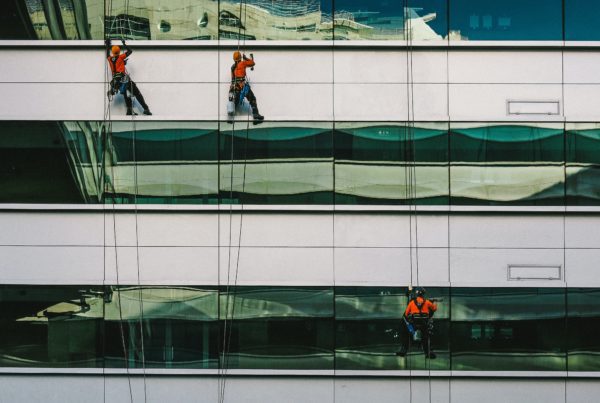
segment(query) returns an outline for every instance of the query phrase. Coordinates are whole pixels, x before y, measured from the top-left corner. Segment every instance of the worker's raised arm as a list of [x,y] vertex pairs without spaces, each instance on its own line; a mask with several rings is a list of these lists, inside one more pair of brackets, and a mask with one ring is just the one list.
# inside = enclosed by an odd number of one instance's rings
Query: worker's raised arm
[[243,59],[242,64],[243,62],[244,67],[251,67],[255,66],[255,63],[253,58],[249,58],[245,56],[247,55],[243,55]]
[[107,58],[111,56],[111,42],[110,38],[106,38],[105,41],[106,56]]
[[125,41],[125,40],[122,39],[121,41],[124,49],[126,57],[129,57],[133,52],[127,45]]

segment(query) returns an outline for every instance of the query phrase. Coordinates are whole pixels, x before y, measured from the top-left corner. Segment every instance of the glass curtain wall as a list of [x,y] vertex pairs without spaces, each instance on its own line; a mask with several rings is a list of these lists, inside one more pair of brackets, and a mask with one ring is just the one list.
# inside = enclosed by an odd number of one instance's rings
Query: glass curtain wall
[[273,287],[247,286],[231,288],[167,286],[146,287],[132,286],[40,286],[0,285],[0,367],[77,367],[138,368],[177,368],[208,369],[222,367],[243,369],[352,370],[415,370],[419,369],[473,371],[566,371],[582,371],[599,371],[600,339],[600,290],[596,288],[428,288],[427,297],[437,301],[431,345],[436,359],[425,359],[419,342],[410,341],[407,357],[396,355],[408,334],[401,316],[407,304],[407,287]]
[[567,203],[570,205],[600,205],[600,188],[598,185],[600,182],[600,123],[578,123],[576,124],[567,124],[567,129],[566,188]]

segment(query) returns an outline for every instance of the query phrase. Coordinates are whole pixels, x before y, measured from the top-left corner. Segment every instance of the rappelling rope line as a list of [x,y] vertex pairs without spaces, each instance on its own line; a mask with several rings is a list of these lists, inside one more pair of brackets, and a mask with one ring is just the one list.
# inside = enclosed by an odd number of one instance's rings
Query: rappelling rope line
[[[332,234],[332,264],[333,286],[333,317],[334,327],[337,314],[335,299],[336,297],[336,241],[335,243],[336,206],[335,191],[336,187],[335,148],[335,135],[336,121],[335,106],[336,102],[335,93],[335,32],[335,13],[336,7],[335,0],[332,0],[332,25],[333,31],[331,40],[332,76],[332,118],[333,122],[331,135],[332,137],[332,176],[333,180],[332,187],[333,191]],[[332,392],[333,403],[336,403],[336,378],[337,374],[336,370],[337,364],[336,356],[337,334],[335,327],[333,328],[333,373]]]
[[[141,359],[142,365],[144,401],[147,402],[147,388],[146,371],[145,348],[144,323],[144,314],[143,291],[141,283],[140,258],[139,247],[139,228],[138,205],[138,194],[139,190],[138,171],[136,141],[137,143],[137,131],[135,119],[133,100],[133,82],[130,75],[128,84],[130,93],[131,107],[132,139],[132,150],[134,174],[134,214],[135,224],[136,262],[139,311],[138,321],[140,336]],[[129,17],[129,8],[130,4],[129,0],[125,0],[125,13],[127,20],[127,34],[132,37],[131,21]],[[121,32],[121,38],[124,42],[126,36]]]
[[[233,195],[234,157],[235,125],[235,116],[233,119],[231,138],[230,202],[229,213],[229,227],[228,260],[226,298],[225,319],[224,323],[222,364],[220,381],[219,396],[219,402],[224,403],[225,398],[227,375],[229,364],[229,355],[232,333],[232,329],[235,312],[235,306],[241,249],[241,244],[243,224],[243,209],[244,211],[243,197],[245,190],[247,159],[247,149],[249,136],[250,114],[250,108],[247,114],[247,121],[245,141],[242,186],[240,197],[240,218],[236,262],[234,279],[233,292],[230,292],[231,262],[232,239]],[[247,6],[244,0],[240,1],[239,17],[240,23],[238,27],[238,37],[237,50],[240,51],[242,20],[242,11],[244,14],[244,27],[246,26],[247,16]],[[227,326],[230,302],[231,304],[231,315],[229,321],[229,328]],[[244,37],[242,50],[245,47],[245,34]],[[245,101],[240,98],[240,106]],[[249,85],[246,77],[246,85]]]
[[[113,235],[115,259],[116,283],[116,287],[119,303],[118,302],[119,322],[120,335],[124,359],[124,364],[126,370],[130,402],[133,403],[133,395],[127,349],[125,339],[123,321],[119,272],[117,237],[116,222],[116,205],[115,207],[116,190],[114,184],[115,175],[114,174],[114,164],[112,152],[109,152],[111,175],[111,179],[110,184],[112,188],[112,207],[113,229]],[[104,142],[104,152],[111,151],[108,149],[112,135],[111,99],[105,98],[105,113],[104,120],[106,125],[103,129],[105,141]],[[112,75],[105,60],[105,80]],[[112,15],[112,0],[105,0],[109,2],[109,15]],[[110,81],[105,81],[105,88],[110,90]],[[105,39],[109,38],[105,31]],[[106,237],[103,244],[106,246]],[[106,271],[106,267],[103,269]]]

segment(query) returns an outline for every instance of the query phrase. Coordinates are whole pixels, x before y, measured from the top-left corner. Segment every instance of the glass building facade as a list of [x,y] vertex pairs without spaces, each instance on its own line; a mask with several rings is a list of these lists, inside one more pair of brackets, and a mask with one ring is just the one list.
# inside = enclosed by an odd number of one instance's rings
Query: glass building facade
[[428,297],[438,301],[431,346],[438,358],[426,361],[417,342],[412,342],[407,358],[396,355],[405,334],[401,317],[408,300],[406,288],[384,287],[276,287],[126,286],[0,286],[0,307],[2,326],[0,337],[0,357],[3,367],[76,367],[139,368],[171,368],[214,369],[224,366],[231,369],[362,370],[392,370],[535,371],[597,371],[600,346],[598,342],[600,289],[594,288],[428,288]]
[[522,41],[600,40],[600,31],[594,28],[600,23],[600,6],[593,0],[401,0],[395,1],[371,0],[247,0],[243,2],[226,0],[174,0],[167,2],[159,0],[11,0],[4,6],[0,39],[87,40],[108,37],[136,40],[224,40],[233,39],[256,40],[352,40],[487,41],[491,40]]

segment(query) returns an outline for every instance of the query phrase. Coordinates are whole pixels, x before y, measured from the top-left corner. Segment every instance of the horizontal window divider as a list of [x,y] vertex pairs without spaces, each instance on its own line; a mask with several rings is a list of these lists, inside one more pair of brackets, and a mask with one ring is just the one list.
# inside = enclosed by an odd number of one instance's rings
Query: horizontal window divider
[[[379,378],[396,377],[401,378],[408,377],[421,378],[425,377],[444,378],[450,377],[457,378],[600,378],[600,372],[580,371],[488,371],[426,370],[332,370],[277,370],[255,369],[227,369],[227,376],[247,376],[274,377],[283,376],[306,377],[360,377]],[[131,368],[129,370],[117,368],[35,368],[1,367],[0,374],[47,375],[100,376],[106,375],[115,376],[202,376],[213,377],[220,376],[220,369],[183,369]]]
[[[380,50],[416,50],[447,49],[460,51],[475,50],[510,50],[515,51],[559,49],[581,51],[597,51],[600,47],[600,41],[573,41],[551,40],[530,41],[524,40],[489,41],[477,40],[470,41],[434,40],[430,41],[380,40],[313,40],[309,41],[297,40],[247,40],[244,47],[255,49],[337,49],[341,51],[348,50],[362,49],[371,51],[375,49]],[[139,48],[158,49],[162,48],[177,49],[236,50],[239,42],[235,40],[129,40],[128,45],[134,49]],[[100,40],[0,40],[0,48],[15,48],[19,49],[34,48],[53,48],[104,49],[104,41]]]

